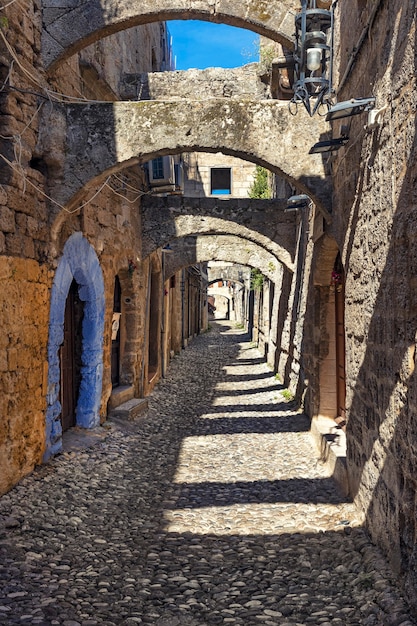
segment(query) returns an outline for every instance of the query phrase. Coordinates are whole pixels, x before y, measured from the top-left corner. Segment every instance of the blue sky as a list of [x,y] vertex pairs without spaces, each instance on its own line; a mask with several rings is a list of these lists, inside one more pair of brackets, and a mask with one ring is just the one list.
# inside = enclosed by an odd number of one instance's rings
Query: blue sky
[[176,69],[180,70],[192,68],[203,69],[209,67],[223,67],[227,68],[240,66],[258,60],[257,53],[259,36],[254,32],[221,24],[191,20],[184,21],[171,21],[167,23],[169,31],[173,38],[173,54],[176,58]]

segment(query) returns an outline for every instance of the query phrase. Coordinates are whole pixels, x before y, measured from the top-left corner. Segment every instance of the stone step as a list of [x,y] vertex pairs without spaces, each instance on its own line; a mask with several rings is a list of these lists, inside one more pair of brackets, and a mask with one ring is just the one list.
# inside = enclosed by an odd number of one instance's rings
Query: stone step
[[311,423],[311,433],[317,449],[320,454],[320,459],[329,469],[345,495],[349,497],[349,485],[347,473],[346,454],[346,435],[342,428],[340,428],[334,419],[329,418],[322,416],[314,417]]
[[110,397],[108,404],[108,409],[111,410],[116,408],[126,402],[134,398],[134,388],[131,384],[126,386],[119,386],[114,388]]
[[148,409],[148,400],[145,398],[137,399],[139,398],[133,398],[111,410],[109,414],[109,418],[118,418],[129,421],[132,421],[140,417],[145,415]]

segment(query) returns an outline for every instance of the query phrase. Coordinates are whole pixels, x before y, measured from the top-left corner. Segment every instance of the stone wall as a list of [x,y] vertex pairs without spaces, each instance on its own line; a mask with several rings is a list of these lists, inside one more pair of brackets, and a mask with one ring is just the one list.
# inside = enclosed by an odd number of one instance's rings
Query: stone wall
[[333,123],[336,136],[341,125],[348,123],[350,143],[333,158],[334,194],[334,218],[331,230],[339,246],[346,274],[346,300],[345,304],[347,393],[347,457],[351,491],[364,515],[373,537],[390,556],[394,566],[404,574],[409,600],[416,605],[417,533],[415,518],[417,485],[415,347],[417,326],[416,303],[416,156],[416,81],[415,2],[360,2],[353,13],[349,4],[339,3],[337,10],[337,75],[340,86],[339,100],[360,96],[376,96],[377,123],[369,128],[366,115]]
[[0,363],[0,493],[4,493],[15,483],[16,479],[32,470],[34,465],[41,462],[44,450],[44,432],[46,401],[47,377],[46,347],[48,332],[48,313],[49,293],[52,273],[33,259],[25,259],[2,255],[0,259],[0,278],[2,287],[0,291],[0,315],[2,323]]
[[186,172],[186,178],[184,188],[184,195],[187,197],[209,197],[212,195],[211,191],[211,168],[230,168],[231,172],[231,184],[230,195],[234,197],[241,198],[249,197],[249,193],[254,181],[256,166],[250,162],[220,154],[191,153],[185,156],[184,161]]
[[[47,444],[53,452],[59,449],[59,432],[48,433],[46,426],[47,399],[56,398],[55,382],[51,379],[48,394],[48,343],[51,339],[50,308],[53,281],[62,260],[65,243],[75,234],[80,233],[94,252],[103,273],[105,310],[100,313],[104,316],[104,334],[98,345],[102,351],[103,385],[99,390],[98,420],[105,419],[111,390],[110,369],[111,331],[114,283],[117,273],[121,279],[124,302],[124,333],[122,361],[122,382],[134,385],[136,394],[140,392],[141,359],[144,333],[143,307],[145,283],[141,286],[141,232],[139,200],[146,179],[141,168],[128,169],[97,187],[90,187],[88,194],[81,199],[82,209],[70,213],[55,204],[49,181],[58,176],[63,160],[62,129],[52,103],[65,97],[101,100],[116,100],[123,73],[157,70],[163,60],[161,24],[146,26],[103,40],[73,57],[48,77],[43,70],[40,58],[42,17],[40,2],[28,2],[24,15],[16,2],[3,9],[0,30],[0,75],[5,83],[0,94],[1,133],[0,202],[0,263],[2,282],[0,307],[3,323],[3,347],[1,360],[0,493],[4,492],[42,460]],[[132,279],[128,275],[129,260],[133,260],[138,269]],[[54,408],[51,425],[57,416]]]
[[124,99],[139,100],[149,99],[154,100],[177,100],[190,98],[190,84],[193,84],[192,98],[198,100],[204,100],[208,98],[236,98],[265,99],[271,97],[268,76],[264,77],[258,63],[252,63],[242,67],[230,69],[216,68],[210,68],[203,70],[192,69],[185,71],[162,72],[156,73],[146,73],[139,75],[130,74],[124,77]]

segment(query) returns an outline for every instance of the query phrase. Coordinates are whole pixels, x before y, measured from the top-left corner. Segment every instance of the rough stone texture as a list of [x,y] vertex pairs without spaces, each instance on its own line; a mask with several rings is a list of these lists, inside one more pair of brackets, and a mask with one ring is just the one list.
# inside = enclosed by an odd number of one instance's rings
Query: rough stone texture
[[46,67],[54,66],[86,45],[105,36],[120,30],[143,24],[171,19],[199,19],[241,27],[248,28],[279,42],[288,47],[292,47],[294,0],[279,0],[272,5],[265,0],[211,0],[207,3],[200,0],[137,0],[108,0],[104,3],[99,0],[75,0],[60,2],[58,7],[56,0],[45,0],[43,4],[42,13],[44,30],[42,36],[42,47],[43,61]]
[[[376,108],[382,110],[375,128],[366,128],[366,114],[351,120],[350,143],[333,160],[334,198],[335,213],[331,229],[342,255],[346,276],[345,326],[346,330],[347,431],[347,460],[351,492],[364,512],[372,536],[390,556],[392,564],[404,575],[408,597],[417,606],[416,496],[417,492],[415,344],[416,340],[416,178],[416,63],[415,2],[360,2],[361,11],[352,11],[348,3],[339,3],[336,14],[337,78],[342,81],[350,54],[355,50],[355,63],[342,86],[338,99],[344,100],[354,96],[376,96]],[[335,135],[346,120],[334,123]]]
[[273,200],[235,199],[219,200],[212,198],[201,198],[171,197],[161,198],[148,196],[142,200],[142,248],[144,256],[174,240],[192,235],[228,233],[256,243],[264,248],[292,270],[295,251],[295,220],[294,213],[284,213],[285,202]]
[[89,442],[89,449],[69,450],[33,474],[0,500],[0,621],[10,626],[24,623],[55,626],[133,626],[141,623],[156,626],[212,626],[216,624],[283,626],[413,626],[415,622],[397,586],[396,578],[361,526],[353,505],[344,498],[313,448],[308,418],[283,401],[281,386],[242,332],[215,322],[212,332],[201,336],[175,360],[167,378],[161,382],[150,399],[149,417],[137,423],[107,423],[107,438]]
[[177,100],[190,98],[190,83],[193,84],[192,98],[196,100],[203,100],[210,98],[266,99],[271,97],[268,82],[262,79],[262,71],[258,63],[254,63],[233,69],[211,68],[202,70],[192,69],[184,71],[160,72],[125,76],[123,80],[125,86],[122,92],[123,100]]
[[253,161],[263,165],[285,178],[301,192],[306,192],[325,215],[332,204],[322,156],[316,155],[300,158],[327,131],[328,125],[319,117],[310,118],[306,112],[300,111],[297,117],[291,115],[285,102],[213,99],[205,102],[152,102],[68,105],[61,108],[68,131],[65,144],[65,159],[60,186],[55,185],[53,193],[56,200],[71,207],[76,206],[85,190],[85,186],[101,179],[105,175],[134,163],[145,162],[159,154],[175,154],[192,151],[221,152]]
[[[121,33],[89,48],[67,62],[46,81],[39,64],[41,23],[40,2],[25,2],[25,11],[17,1],[3,8],[1,30],[10,46],[11,53],[0,40],[0,73],[2,80],[0,107],[2,134],[0,154],[11,163],[0,162],[0,259],[2,270],[1,311],[5,356],[2,360],[1,379],[0,493],[6,491],[41,461],[45,446],[45,415],[47,403],[48,358],[47,351],[51,284],[65,244],[71,235],[82,232],[96,251],[104,275],[105,295],[103,350],[103,386],[99,394],[100,418],[104,419],[111,390],[110,372],[111,326],[115,275],[119,274],[124,300],[123,316],[125,320],[121,378],[127,383],[135,383],[135,393],[139,393],[143,350],[146,284],[139,285],[140,259],[140,214],[137,189],[143,189],[144,177],[139,168],[118,174],[79,212],[70,215],[64,211],[54,223],[56,211],[43,194],[49,194],[48,177],[56,174],[62,162],[62,148],[60,120],[47,101],[35,94],[49,88],[51,97],[67,96],[111,100],[117,97],[118,81],[123,73],[157,70],[163,55],[161,39],[163,30],[159,24],[145,26],[128,33]],[[128,274],[128,259],[136,260],[138,270],[131,280]],[[48,135],[52,127],[55,131],[54,140]]]
[[20,477],[31,471],[36,463],[41,463],[44,446],[44,439],[47,377],[46,354],[48,327],[49,292],[51,280],[51,276],[46,267],[39,265],[35,260],[0,256],[0,278],[2,287],[0,291],[0,316],[2,321],[0,369],[0,493],[7,491],[16,481],[16,475]]

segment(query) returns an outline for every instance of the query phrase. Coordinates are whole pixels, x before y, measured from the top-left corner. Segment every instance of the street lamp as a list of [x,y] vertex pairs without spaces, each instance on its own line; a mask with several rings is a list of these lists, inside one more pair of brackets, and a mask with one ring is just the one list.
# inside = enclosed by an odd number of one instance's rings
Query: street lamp
[[329,140],[325,140],[318,142],[311,147],[308,154],[313,154],[331,152],[339,150],[342,147],[349,141],[349,137],[345,136],[334,138]]
[[308,207],[311,203],[311,199],[308,195],[304,194],[296,195],[289,197],[287,201],[287,206],[284,210],[284,212],[289,212]]
[[332,50],[333,28],[333,5],[330,10],[317,8],[315,0],[301,0],[302,10],[296,15],[295,22],[296,31],[295,36],[294,65],[295,79],[293,97],[291,101],[295,104],[303,103],[310,116],[314,115],[320,105],[330,98],[332,90],[332,62],[333,54]]
[[333,121],[335,120],[353,116],[361,113],[365,111],[369,111],[374,108],[376,99],[372,97],[365,98],[351,99],[350,100],[337,103],[330,108],[326,116],[326,121]]

